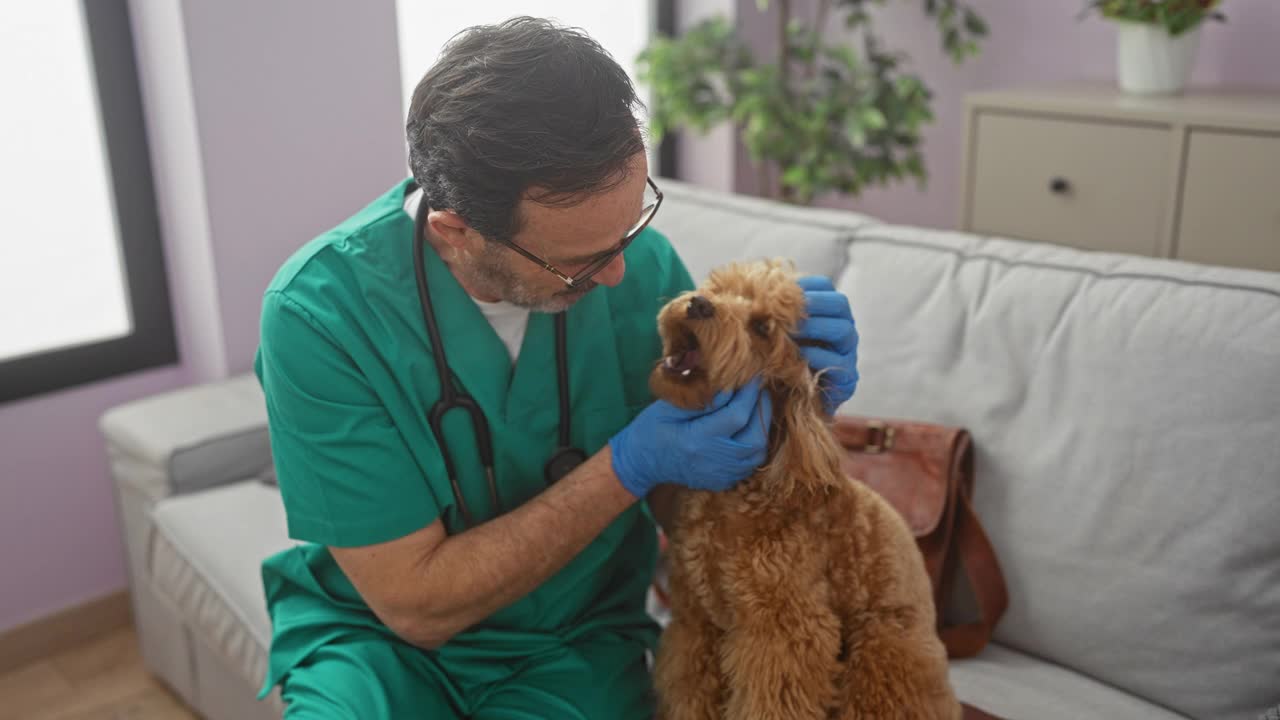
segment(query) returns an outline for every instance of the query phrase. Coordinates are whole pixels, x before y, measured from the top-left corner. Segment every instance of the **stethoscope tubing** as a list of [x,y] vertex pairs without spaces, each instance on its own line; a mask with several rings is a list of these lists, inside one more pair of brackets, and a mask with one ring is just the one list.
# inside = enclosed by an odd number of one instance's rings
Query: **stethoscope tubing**
[[[417,290],[440,387],[440,398],[428,412],[428,423],[440,449],[455,501],[467,527],[474,527],[474,521],[462,492],[453,460],[444,439],[443,418],[453,410],[463,410],[470,417],[493,508],[499,513],[503,512],[501,500],[497,489],[491,433],[483,411],[472,396],[461,390],[448,364],[443,342],[435,316],[426,277],[425,264],[427,203],[423,199],[414,214],[414,234],[411,244]],[[585,453],[570,446],[571,420],[567,358],[567,335],[565,313],[561,311],[554,316],[559,407],[558,447],[544,470],[548,483],[553,482],[585,459]]]

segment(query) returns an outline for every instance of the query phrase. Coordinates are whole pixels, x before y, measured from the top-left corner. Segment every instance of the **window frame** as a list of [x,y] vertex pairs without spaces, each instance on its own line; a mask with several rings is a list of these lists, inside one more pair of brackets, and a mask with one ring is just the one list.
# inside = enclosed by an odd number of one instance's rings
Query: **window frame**
[[155,367],[176,364],[179,359],[145,123],[127,0],[81,0],[102,125],[102,134],[119,235],[119,246],[133,328],[128,335],[0,360],[0,404]]

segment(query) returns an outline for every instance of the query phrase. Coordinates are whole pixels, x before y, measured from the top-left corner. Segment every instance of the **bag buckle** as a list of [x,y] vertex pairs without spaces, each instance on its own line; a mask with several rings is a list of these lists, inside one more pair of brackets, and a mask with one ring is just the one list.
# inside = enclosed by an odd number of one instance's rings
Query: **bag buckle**
[[877,454],[893,449],[895,434],[895,428],[888,426],[883,422],[875,420],[866,422],[867,434],[867,442],[862,452],[869,454]]

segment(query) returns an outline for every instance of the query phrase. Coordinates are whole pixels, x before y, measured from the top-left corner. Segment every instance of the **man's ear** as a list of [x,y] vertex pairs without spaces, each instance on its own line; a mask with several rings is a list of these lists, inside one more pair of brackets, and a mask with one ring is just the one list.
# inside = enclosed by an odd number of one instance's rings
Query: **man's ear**
[[465,221],[458,215],[452,211],[431,210],[427,217],[427,223],[432,233],[456,252],[469,253],[473,248],[474,243],[472,237],[476,235]]

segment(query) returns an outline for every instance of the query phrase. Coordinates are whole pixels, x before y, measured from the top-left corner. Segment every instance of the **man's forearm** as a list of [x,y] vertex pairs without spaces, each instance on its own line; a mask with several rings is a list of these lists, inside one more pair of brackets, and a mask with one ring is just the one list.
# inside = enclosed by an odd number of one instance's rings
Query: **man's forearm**
[[525,596],[566,565],[637,498],[622,487],[612,469],[610,449],[608,445],[568,475],[519,508],[445,540],[423,561],[423,581],[433,589],[425,595],[431,599],[419,621],[419,645],[438,646],[459,632]]

